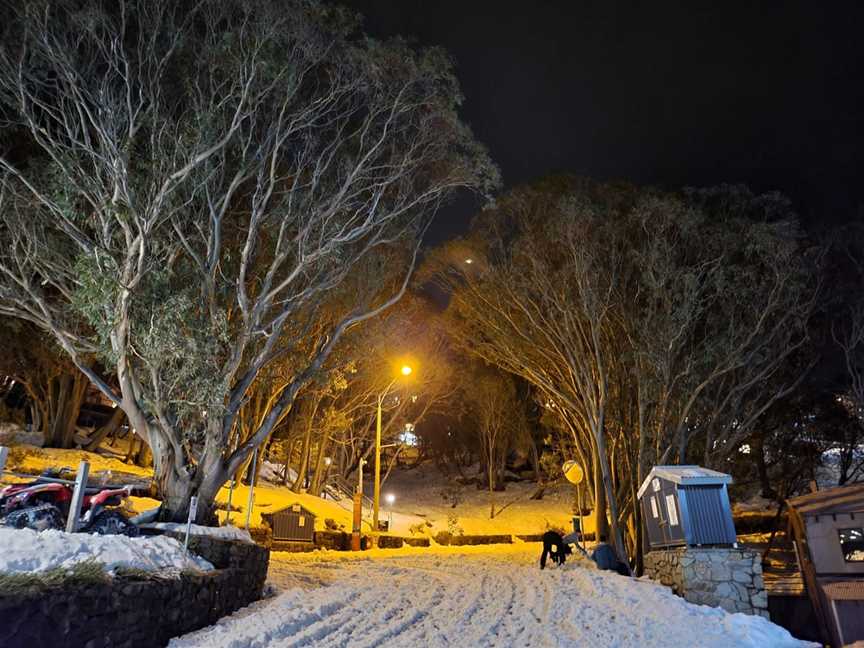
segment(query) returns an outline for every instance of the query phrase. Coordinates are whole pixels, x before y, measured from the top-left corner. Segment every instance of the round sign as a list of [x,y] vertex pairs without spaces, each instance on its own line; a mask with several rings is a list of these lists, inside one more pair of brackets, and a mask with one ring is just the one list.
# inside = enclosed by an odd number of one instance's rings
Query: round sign
[[582,482],[584,478],[584,473],[581,466],[575,461],[572,460],[565,462],[562,468],[565,478],[570,482],[574,484],[578,484]]

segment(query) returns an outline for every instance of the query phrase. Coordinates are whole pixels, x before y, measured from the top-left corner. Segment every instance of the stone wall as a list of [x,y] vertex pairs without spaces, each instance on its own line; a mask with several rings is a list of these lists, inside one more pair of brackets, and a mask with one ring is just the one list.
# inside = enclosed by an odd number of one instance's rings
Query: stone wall
[[19,590],[0,592],[0,645],[4,648],[32,648],[37,646],[99,648],[148,648],[166,645],[170,638],[204,627],[260,598],[266,578],[270,550],[253,544],[220,540],[207,537],[192,537],[189,548],[210,561],[217,569],[210,572],[184,572],[178,577],[138,574],[120,575],[104,582],[46,585]]
[[[340,531],[326,530],[324,531],[315,531],[313,542],[305,543],[277,540],[271,540],[269,546],[272,551],[301,552],[307,552],[319,549],[325,549],[337,551],[351,551],[352,533]],[[405,537],[389,535],[380,535],[378,539],[380,548],[400,548],[404,545],[419,547],[430,547],[430,540],[426,537]],[[361,549],[365,550],[372,546],[372,538],[364,533],[361,537]]]
[[646,575],[672,588],[674,592],[690,602],[723,608],[730,612],[740,612],[768,617],[768,601],[762,575],[761,556],[756,552],[744,549],[680,547],[663,550],[653,550],[646,555],[644,561]]

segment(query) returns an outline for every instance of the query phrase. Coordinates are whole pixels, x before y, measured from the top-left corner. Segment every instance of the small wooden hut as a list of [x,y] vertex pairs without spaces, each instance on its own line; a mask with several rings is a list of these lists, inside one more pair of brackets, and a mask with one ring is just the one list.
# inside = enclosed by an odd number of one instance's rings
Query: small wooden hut
[[294,504],[270,513],[262,514],[262,519],[272,528],[272,536],[274,541],[279,541],[310,544],[314,542],[315,514],[310,510],[298,503]]
[[695,465],[655,466],[646,477],[637,493],[642,509],[648,543],[651,549],[679,546],[730,546],[736,544],[736,535],[726,486],[733,480],[729,475]]

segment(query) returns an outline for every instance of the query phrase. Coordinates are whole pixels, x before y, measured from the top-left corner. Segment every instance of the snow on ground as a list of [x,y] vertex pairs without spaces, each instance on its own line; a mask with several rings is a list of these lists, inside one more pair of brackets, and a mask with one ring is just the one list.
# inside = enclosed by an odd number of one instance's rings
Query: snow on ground
[[572,561],[562,568],[538,570],[539,544],[520,544],[511,546],[398,550],[367,552],[359,559],[330,551],[303,555],[273,554],[271,565],[271,581],[291,588],[276,597],[245,609],[207,628],[171,641],[171,648],[284,648],[296,646],[413,646],[446,647],[574,646],[744,648],[815,646],[795,640],[787,631],[759,617],[727,613],[719,609],[689,604],[666,588],[648,581],[630,579],[586,568],[581,561]]
[[[472,485],[461,486],[454,480],[443,475],[433,463],[426,463],[409,470],[395,470],[382,487],[382,519],[388,519],[390,508],[385,502],[384,496],[389,493],[394,495],[393,513],[394,531],[402,535],[409,534],[411,526],[428,521],[431,525],[430,532],[448,531],[451,524],[461,529],[466,534],[539,534],[551,528],[571,530],[575,488],[568,484],[548,488],[541,500],[530,500],[538,485],[533,482],[507,482],[505,491],[494,493],[496,510],[503,509],[490,519],[490,503],[488,491]],[[592,531],[593,527],[585,526],[585,531]],[[370,481],[367,489],[370,494],[372,485]],[[476,471],[465,474],[475,475]]]
[[186,569],[213,570],[213,566],[207,561],[193,554],[184,554],[183,547],[177,540],[164,536],[131,538],[117,535],[94,535],[83,533],[68,534],[62,531],[50,530],[39,532],[28,529],[13,529],[0,527],[0,573],[25,573],[40,572],[55,568],[71,568],[74,564],[92,560],[103,564],[109,573],[121,567],[150,571],[178,571]]
[[128,464],[118,459],[95,453],[72,449],[41,448],[21,445],[13,446],[13,450],[10,454],[8,469],[12,471],[37,475],[49,468],[67,467],[77,471],[79,463],[83,460],[90,462],[90,474],[109,471],[118,473],[149,477],[153,474],[151,469]]
[[[434,464],[428,463],[411,470],[395,470],[382,486],[381,519],[393,519],[393,532],[402,535],[433,535],[441,530],[469,534],[538,534],[550,528],[570,530],[574,489],[570,484],[549,488],[541,501],[529,499],[537,486],[532,482],[508,482],[506,491],[495,493],[497,515],[489,519],[489,493],[473,485],[462,486],[440,472]],[[262,513],[272,513],[297,502],[316,514],[316,530],[324,530],[328,518],[347,531],[352,527],[352,503],[350,499],[336,501],[294,492],[283,486],[262,481],[255,487],[255,499],[249,523],[254,529],[263,526]],[[153,471],[100,455],[80,450],[44,449],[19,445],[10,457],[10,469],[37,475],[47,468],[66,466],[76,469],[81,459],[91,462],[91,474],[110,471],[115,477],[122,473],[149,477]],[[245,527],[249,487],[238,484],[230,495],[232,507],[241,509],[230,513],[225,510],[218,511],[220,522]],[[132,508],[139,513],[157,507],[159,502],[147,497],[131,497]],[[216,496],[225,509],[230,491],[226,484]],[[371,511],[364,506],[364,531],[371,531]],[[368,479],[364,486],[366,495],[372,496],[372,482]],[[386,494],[394,494],[395,501],[392,507],[386,503]],[[586,518],[585,529],[591,531],[592,527]]]
[[[236,527],[231,525],[219,527],[210,527],[194,524],[188,525],[190,536],[205,536],[229,540],[236,540],[251,543],[253,542],[248,531]],[[185,534],[187,530],[187,524],[167,522],[153,522],[138,525],[142,528],[177,532]]]

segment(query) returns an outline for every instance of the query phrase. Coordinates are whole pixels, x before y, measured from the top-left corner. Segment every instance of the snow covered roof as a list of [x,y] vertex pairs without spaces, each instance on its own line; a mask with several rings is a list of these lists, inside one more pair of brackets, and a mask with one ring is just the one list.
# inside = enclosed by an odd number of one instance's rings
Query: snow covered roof
[[641,498],[653,478],[658,477],[672,482],[676,484],[685,486],[727,484],[733,482],[730,475],[696,465],[670,465],[666,466],[654,466],[638,490],[637,497]]

